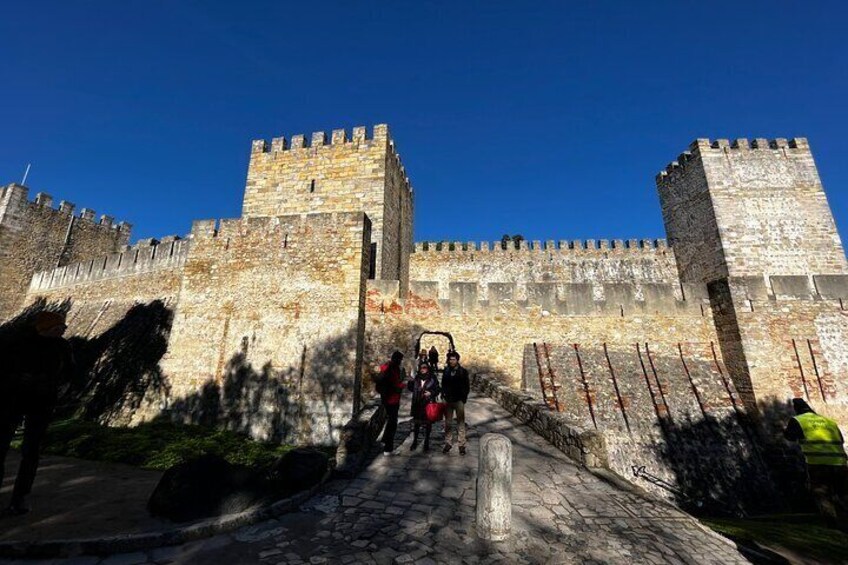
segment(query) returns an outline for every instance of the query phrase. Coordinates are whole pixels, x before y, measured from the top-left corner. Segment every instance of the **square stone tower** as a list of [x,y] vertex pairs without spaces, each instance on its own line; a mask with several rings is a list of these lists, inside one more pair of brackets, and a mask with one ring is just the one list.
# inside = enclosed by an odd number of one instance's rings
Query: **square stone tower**
[[413,199],[411,186],[386,125],[375,125],[369,138],[365,127],[354,127],[350,139],[344,129],[334,130],[329,138],[324,132],[313,133],[309,141],[302,135],[295,135],[289,140],[283,137],[274,138],[269,145],[264,139],[253,142],[243,204],[243,218],[319,213],[348,212],[365,212],[372,224],[371,267],[370,278],[400,280],[402,292],[407,288],[409,254],[412,250]]
[[848,340],[848,262],[808,144],[805,138],[765,140],[697,140],[656,178],[668,238],[676,254],[680,281],[707,283],[719,341],[725,362],[743,399],[752,407],[771,399],[782,404],[791,397],[802,397],[843,422],[848,424],[848,360],[844,345]]
[[656,178],[667,235],[676,252],[681,280],[688,282],[711,282],[722,278],[771,275],[848,274],[848,263],[807,140],[798,139],[755,140],[750,144],[745,138],[734,141],[698,139],[691,147]]

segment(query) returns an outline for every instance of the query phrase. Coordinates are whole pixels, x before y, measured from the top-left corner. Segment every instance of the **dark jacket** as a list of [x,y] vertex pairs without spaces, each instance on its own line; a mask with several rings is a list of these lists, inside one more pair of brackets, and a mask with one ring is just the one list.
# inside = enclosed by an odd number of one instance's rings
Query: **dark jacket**
[[[424,380],[420,374],[413,379],[409,381],[407,387],[412,393],[412,399],[410,415],[417,421],[427,421],[426,410],[426,405],[432,402],[436,402],[440,389],[437,377],[433,374],[428,374]],[[424,392],[430,392],[430,397],[425,397]]]
[[4,354],[5,363],[0,378],[0,387],[3,395],[14,399],[18,402],[27,401],[50,403],[54,402],[60,388],[70,382],[74,369],[74,361],[71,345],[62,337],[44,337],[32,331],[26,330],[4,344],[8,348]]
[[430,364],[434,369],[437,368],[439,361],[439,353],[437,349],[433,346],[429,351],[428,355],[428,359]]
[[451,374],[451,370],[450,366],[446,366],[443,373],[441,387],[443,396],[447,402],[455,402],[460,401],[466,403],[470,390],[470,383],[468,371],[463,367],[458,365],[454,374]]

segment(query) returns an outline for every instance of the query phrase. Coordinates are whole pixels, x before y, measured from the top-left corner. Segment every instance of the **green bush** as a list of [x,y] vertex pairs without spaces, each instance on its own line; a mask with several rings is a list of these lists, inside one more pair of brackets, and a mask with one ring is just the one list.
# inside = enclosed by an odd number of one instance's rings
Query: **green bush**
[[246,436],[235,432],[206,427],[166,422],[152,422],[133,427],[109,427],[87,421],[68,419],[51,424],[44,442],[43,453],[92,460],[127,464],[151,469],[164,470],[176,464],[205,453],[221,456],[231,463],[257,467],[268,466],[279,457],[296,446],[282,445],[253,441]]

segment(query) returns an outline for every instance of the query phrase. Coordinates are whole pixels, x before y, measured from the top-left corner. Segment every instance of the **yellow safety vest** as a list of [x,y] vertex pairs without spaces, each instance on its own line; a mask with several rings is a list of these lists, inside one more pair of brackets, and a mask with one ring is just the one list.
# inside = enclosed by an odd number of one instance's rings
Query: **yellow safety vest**
[[821,465],[842,466],[846,464],[846,454],[843,448],[843,439],[837,424],[832,420],[813,413],[804,413],[793,418],[800,424],[805,438],[799,442],[808,465]]

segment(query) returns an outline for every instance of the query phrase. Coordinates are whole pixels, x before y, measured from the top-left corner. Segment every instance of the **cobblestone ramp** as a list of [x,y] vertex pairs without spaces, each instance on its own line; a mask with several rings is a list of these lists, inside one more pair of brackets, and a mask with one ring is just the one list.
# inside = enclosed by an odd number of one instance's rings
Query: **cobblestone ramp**
[[[227,535],[174,548],[164,548],[121,562],[154,563],[300,564],[305,563],[511,563],[682,563],[725,564],[746,562],[730,542],[702,527],[693,518],[670,506],[619,490],[581,468],[526,426],[520,424],[492,400],[472,395],[467,408],[469,427],[469,450],[467,456],[440,453],[443,436],[440,424],[434,432],[434,449],[430,453],[410,452],[409,423],[402,424],[397,436],[403,442],[394,457],[376,456],[356,479],[334,482],[295,513]],[[475,487],[480,437],[490,431],[504,434],[513,442],[513,536],[506,542],[486,543],[476,538],[474,521]],[[110,563],[126,556],[112,556]]]

